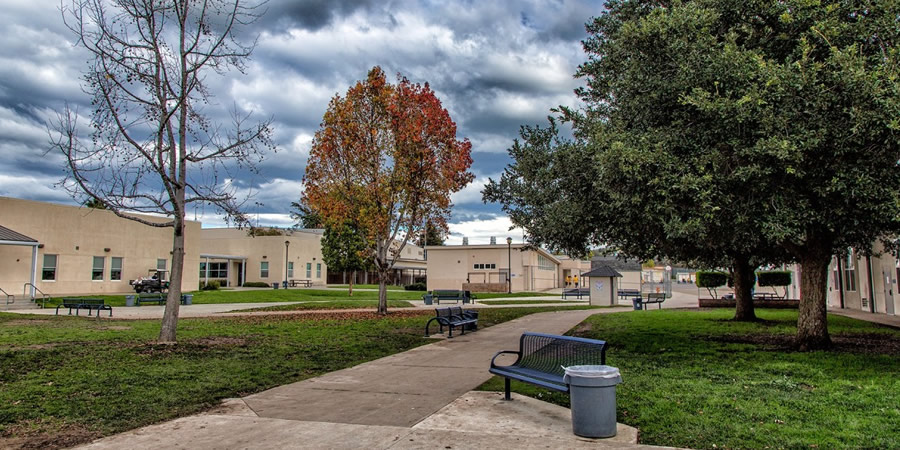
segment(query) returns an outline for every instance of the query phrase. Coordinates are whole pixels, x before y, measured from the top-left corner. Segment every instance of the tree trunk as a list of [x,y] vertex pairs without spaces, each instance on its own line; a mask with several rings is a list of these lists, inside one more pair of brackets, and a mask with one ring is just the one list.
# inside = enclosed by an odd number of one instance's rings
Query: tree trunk
[[754,285],[754,278],[755,268],[750,263],[748,256],[743,255],[733,258],[734,290],[736,303],[734,320],[739,321],[757,321],[753,303],[752,289]]
[[[348,296],[352,297],[353,293],[353,283],[356,276],[356,272],[355,269],[352,273],[352,275],[349,280],[349,289]],[[344,272],[345,276],[345,280],[346,278],[346,272]]]
[[378,314],[385,315],[387,314],[387,294],[386,283],[388,274],[384,272],[379,272],[379,291]]
[[797,343],[801,351],[827,349],[832,345],[827,328],[826,293],[827,287],[827,270],[831,257],[828,251],[812,247],[800,256],[801,272],[801,290],[797,328]]
[[172,260],[171,270],[169,275],[170,285],[163,316],[160,334],[158,339],[159,343],[171,344],[176,342],[176,332],[180,303],[184,261],[184,242],[185,244],[183,208],[176,208],[176,213],[174,221]]

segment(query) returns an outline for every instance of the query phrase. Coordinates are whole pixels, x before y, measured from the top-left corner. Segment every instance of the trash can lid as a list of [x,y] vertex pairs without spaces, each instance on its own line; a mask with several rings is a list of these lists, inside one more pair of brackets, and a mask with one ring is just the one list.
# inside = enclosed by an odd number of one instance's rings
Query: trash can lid
[[620,376],[619,368],[605,365],[577,365],[575,366],[563,367],[566,375],[587,378],[616,378]]

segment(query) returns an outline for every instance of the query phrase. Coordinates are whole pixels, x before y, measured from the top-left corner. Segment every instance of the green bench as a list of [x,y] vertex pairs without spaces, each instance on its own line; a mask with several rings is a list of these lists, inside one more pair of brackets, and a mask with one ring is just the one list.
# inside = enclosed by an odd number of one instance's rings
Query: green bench
[[78,316],[80,309],[87,309],[89,316],[92,315],[92,310],[97,310],[98,314],[98,318],[101,310],[105,310],[109,311],[109,316],[112,317],[112,306],[106,305],[104,300],[99,298],[63,298],[62,303],[56,307],[56,315],[59,315],[59,308],[68,308],[68,314],[71,315],[73,308]]
[[434,290],[429,294],[425,294],[431,296],[432,300],[439,305],[441,300],[449,301],[451,300],[457,303],[461,300],[465,304],[470,302],[472,297],[469,291],[457,290]]

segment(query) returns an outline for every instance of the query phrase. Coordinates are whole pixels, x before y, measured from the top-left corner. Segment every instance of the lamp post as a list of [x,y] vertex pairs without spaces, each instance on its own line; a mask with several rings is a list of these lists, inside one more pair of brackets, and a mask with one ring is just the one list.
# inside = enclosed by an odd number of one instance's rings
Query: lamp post
[[511,294],[511,278],[512,274],[511,269],[511,247],[512,239],[511,237],[507,237],[506,242],[507,240],[508,248],[508,284],[508,293]]
[[285,269],[284,288],[287,289],[288,283],[288,269],[289,253],[289,249],[290,241],[286,240],[285,243]]

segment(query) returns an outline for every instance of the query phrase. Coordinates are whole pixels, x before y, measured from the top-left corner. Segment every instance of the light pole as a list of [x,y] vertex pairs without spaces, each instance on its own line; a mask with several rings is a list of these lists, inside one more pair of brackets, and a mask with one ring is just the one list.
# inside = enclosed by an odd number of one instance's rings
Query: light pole
[[286,240],[285,243],[285,269],[284,288],[287,289],[288,283],[288,273],[289,249],[290,241]]
[[511,278],[512,274],[511,269],[511,247],[512,239],[511,237],[507,237],[506,242],[507,240],[508,248],[508,284],[508,293],[511,294]]

